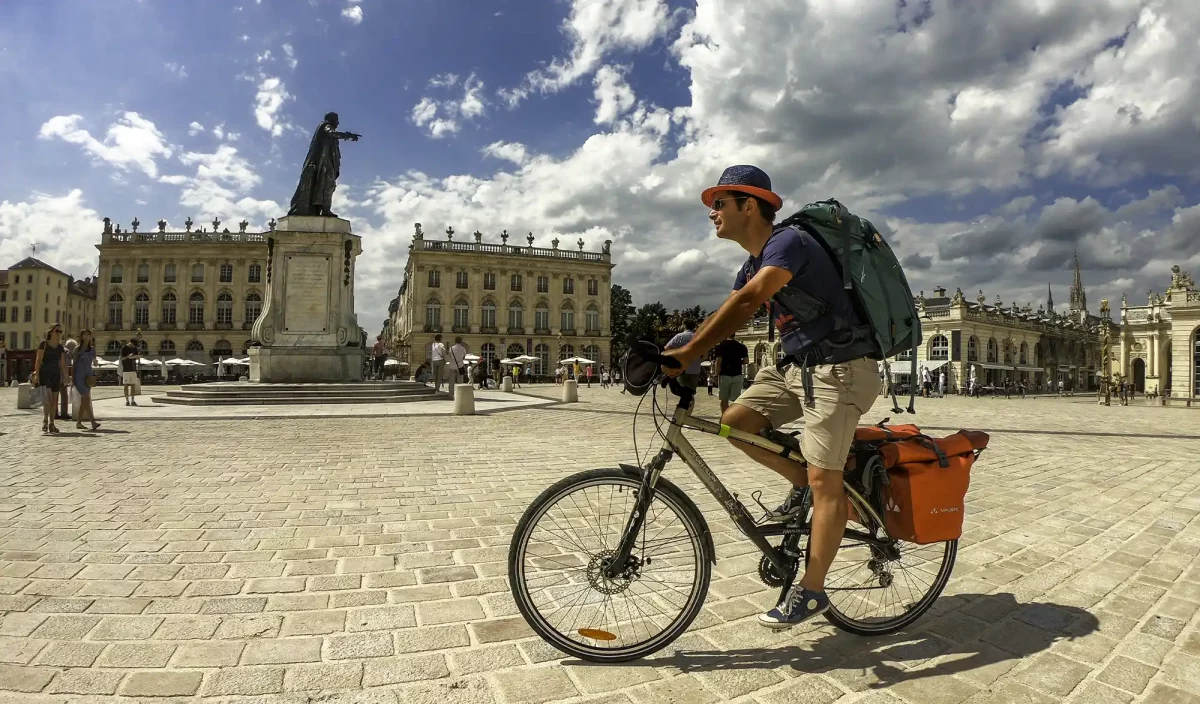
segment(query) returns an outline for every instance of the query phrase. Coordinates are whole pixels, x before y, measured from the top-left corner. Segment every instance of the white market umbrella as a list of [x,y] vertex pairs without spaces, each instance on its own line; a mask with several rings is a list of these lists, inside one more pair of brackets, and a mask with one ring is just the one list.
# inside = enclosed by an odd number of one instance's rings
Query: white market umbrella
[[595,361],[580,357],[572,357],[566,359],[560,360],[560,364],[573,364],[577,363],[582,364],[595,364]]
[[389,359],[384,362],[384,367],[395,366],[408,366],[408,363],[393,359]]
[[506,358],[499,361],[503,365],[519,365],[523,363],[523,360],[516,358]]
[[700,363],[702,367],[708,367],[712,365],[712,361],[704,361]]
[[464,361],[469,362],[476,362],[480,361],[481,357],[475,354],[468,354],[464,357]]

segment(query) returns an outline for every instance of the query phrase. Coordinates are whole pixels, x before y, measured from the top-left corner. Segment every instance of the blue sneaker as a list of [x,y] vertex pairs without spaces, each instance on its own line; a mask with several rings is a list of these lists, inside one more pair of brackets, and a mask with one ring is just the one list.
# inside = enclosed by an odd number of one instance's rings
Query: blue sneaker
[[791,588],[777,606],[769,611],[759,616],[759,624],[774,629],[787,629],[813,617],[823,613],[831,606],[828,598],[824,592],[808,590],[796,585]]

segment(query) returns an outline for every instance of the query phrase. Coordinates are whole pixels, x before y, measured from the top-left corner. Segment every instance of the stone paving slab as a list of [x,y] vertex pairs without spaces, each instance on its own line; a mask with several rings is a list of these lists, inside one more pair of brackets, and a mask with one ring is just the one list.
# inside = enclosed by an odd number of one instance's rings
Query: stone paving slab
[[[1200,416],[1187,410],[1137,406],[1102,408],[1082,399],[919,400],[915,421],[939,434],[970,426],[992,432],[992,444],[973,472],[965,533],[953,579],[933,611],[906,632],[862,639],[820,623],[776,634],[753,623],[777,596],[754,579],[754,551],[681,463],[666,470],[704,509],[719,555],[706,605],[691,630],[664,651],[641,662],[604,667],[567,659],[532,636],[507,592],[505,555],[515,521],[534,496],[562,475],[633,459],[632,411],[640,401],[610,389],[580,389],[580,404],[557,404],[558,386],[526,388],[545,404],[472,417],[307,418],[213,419],[166,425],[112,416],[101,435],[41,436],[34,415],[6,413],[0,426],[0,702],[408,702],[445,704],[731,702],[743,704],[806,702],[1200,702]],[[783,494],[780,482],[719,439],[700,436],[693,441],[732,491]],[[637,450],[655,447],[653,423],[644,415],[637,425]],[[700,413],[716,415],[715,399],[701,394]],[[869,419],[889,414],[881,399]]]

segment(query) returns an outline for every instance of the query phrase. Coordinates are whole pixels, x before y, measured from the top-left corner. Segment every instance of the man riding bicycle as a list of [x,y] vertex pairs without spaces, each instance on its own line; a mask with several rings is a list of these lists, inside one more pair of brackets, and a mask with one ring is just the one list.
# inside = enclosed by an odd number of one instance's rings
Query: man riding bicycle
[[772,191],[770,177],[757,167],[743,165],[726,168],[717,184],[701,194],[719,238],[737,241],[751,256],[738,272],[731,295],[698,329],[689,343],[663,353],[680,361],[679,368],[662,368],[670,377],[679,375],[695,360],[740,328],[770,299],[776,300],[775,321],[786,357],[776,366],[760,369],[752,385],[722,415],[722,424],[754,434],[806,417],[800,448],[808,468],[780,455],[733,440],[734,447],[788,479],[794,488],[770,519],[787,522],[801,510],[799,488],[811,487],[813,512],[808,564],[804,575],[759,622],[771,628],[789,628],[830,608],[823,583],[843,538],[848,515],[842,473],[860,416],[869,410],[880,389],[875,347],[843,284],[839,266],[812,236],[798,227],[774,228],[775,215],[783,199]]

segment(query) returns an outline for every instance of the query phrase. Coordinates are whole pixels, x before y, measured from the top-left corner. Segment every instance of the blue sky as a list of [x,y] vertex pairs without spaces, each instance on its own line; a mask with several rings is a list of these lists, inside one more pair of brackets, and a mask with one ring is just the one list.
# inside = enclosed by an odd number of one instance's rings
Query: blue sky
[[1078,250],[1091,300],[1163,289],[1171,264],[1200,268],[1199,141],[1193,116],[1200,111],[1200,63],[1182,31],[1200,22],[1200,9],[1186,0],[1061,2],[1048,9],[1029,0],[983,5],[939,1],[889,4],[876,1],[571,0],[467,2],[460,0],[204,0],[7,0],[0,4],[0,87],[10,98],[0,112],[0,259],[15,262],[37,241],[43,259],[80,276],[93,272],[101,216],[142,223],[249,219],[252,230],[285,213],[311,131],[329,109],[364,140],[344,147],[337,208],[365,238],[357,279],[360,321],[374,331],[398,285],[414,221],[431,231],[533,232],[540,243],[584,237],[590,250],[613,238],[616,282],[632,288],[637,302],[661,300],[669,306],[718,305],[743,254],[714,238],[697,194],[730,163],[756,163],[768,169],[789,205],[833,195],[877,222],[908,262],[914,289],[958,286],[1037,305],[1051,281],[1065,302],[1071,256]]

